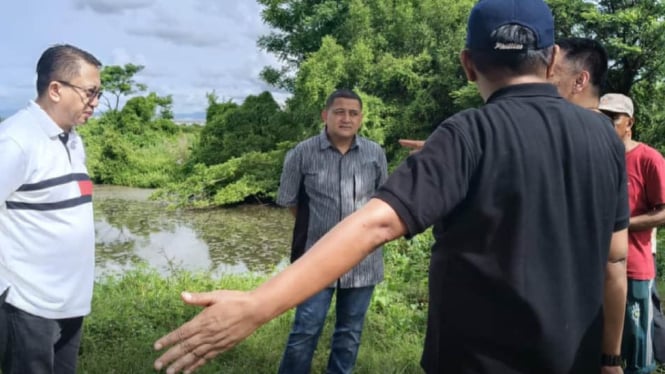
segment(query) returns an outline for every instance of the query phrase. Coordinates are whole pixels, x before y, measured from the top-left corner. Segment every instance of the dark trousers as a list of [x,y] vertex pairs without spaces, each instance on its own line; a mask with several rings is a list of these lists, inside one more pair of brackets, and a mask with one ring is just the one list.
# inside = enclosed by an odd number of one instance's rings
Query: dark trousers
[[653,307],[653,349],[655,360],[661,364],[665,363],[665,317],[663,316],[661,302],[658,292],[657,285],[659,277],[657,273],[657,266],[656,257],[654,253],[654,265],[656,268],[656,276],[651,295]]
[[653,372],[656,368],[653,352],[653,311],[651,295],[654,282],[653,280],[635,280],[629,278],[627,286],[627,299],[623,333],[621,354],[626,361],[626,365],[624,369],[624,373],[629,374],[648,374]]
[[288,339],[287,345],[278,370],[278,374],[306,374],[311,372],[311,364],[318,341],[324,325],[333,294],[337,293],[336,310],[336,322],[331,344],[331,351],[326,372],[330,374],[350,374],[356,362],[365,316],[371,300],[374,286],[354,288],[327,288],[311,297],[297,307],[294,324]]
[[0,298],[0,361],[3,374],[75,374],[82,327],[83,317],[63,319],[48,319],[36,316],[16,308],[5,302],[7,291]]
[[654,311],[653,309],[653,342],[654,356],[657,362],[662,364],[665,363],[665,317],[663,316],[661,303],[655,283],[651,294]]

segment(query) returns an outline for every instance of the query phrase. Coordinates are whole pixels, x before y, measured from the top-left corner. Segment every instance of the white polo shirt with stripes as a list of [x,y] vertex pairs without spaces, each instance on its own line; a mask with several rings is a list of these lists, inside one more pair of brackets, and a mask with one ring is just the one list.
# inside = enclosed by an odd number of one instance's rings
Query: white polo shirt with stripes
[[58,319],[82,316],[89,313],[94,279],[94,224],[92,204],[92,185],[85,164],[85,154],[82,140],[75,131],[70,132],[65,143],[63,130],[32,100],[28,106],[0,124],[0,294],[9,288],[6,302],[21,310],[44,318]]

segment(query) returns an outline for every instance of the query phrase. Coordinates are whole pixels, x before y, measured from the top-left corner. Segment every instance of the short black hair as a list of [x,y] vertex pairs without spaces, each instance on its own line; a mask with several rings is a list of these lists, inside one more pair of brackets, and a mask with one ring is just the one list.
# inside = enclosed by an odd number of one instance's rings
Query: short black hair
[[359,95],[357,95],[354,91],[347,89],[339,89],[330,94],[326,101],[325,109],[329,109],[337,98],[343,98],[358,100],[361,110],[363,105],[362,101]]
[[507,24],[499,27],[491,33],[491,38],[495,43],[512,44],[520,44],[526,47],[522,50],[483,50],[469,49],[470,56],[479,72],[486,74],[493,72],[507,72],[517,75],[522,75],[536,72],[547,67],[550,61],[552,54],[552,47],[548,47],[540,49],[536,49],[536,36],[532,30],[524,26],[516,24]]
[[46,90],[49,84],[55,80],[63,80],[68,81],[75,78],[80,73],[80,60],[99,68],[102,66],[101,62],[90,53],[71,45],[65,44],[58,44],[50,47],[43,52],[37,64],[36,70],[37,76],[37,92],[40,97]]
[[595,40],[588,38],[566,38],[558,40],[557,43],[561,50],[565,52],[564,59],[573,64],[578,71],[585,70],[589,72],[591,85],[593,86],[598,97],[605,87],[608,73],[608,55],[607,51],[601,43]]

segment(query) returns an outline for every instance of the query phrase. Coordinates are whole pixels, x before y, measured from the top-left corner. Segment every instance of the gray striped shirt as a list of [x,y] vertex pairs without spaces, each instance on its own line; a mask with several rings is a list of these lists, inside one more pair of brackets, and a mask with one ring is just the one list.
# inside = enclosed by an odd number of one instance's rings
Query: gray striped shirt
[[[297,145],[286,154],[278,192],[277,203],[282,206],[291,207],[298,205],[298,195],[300,184],[304,183],[305,190],[309,199],[309,219],[306,248],[308,249],[337,223],[365,204],[379,187],[387,178],[387,163],[384,151],[379,144],[357,135],[349,151],[344,156],[329,142],[325,130],[318,135],[305,140]],[[378,284],[383,278],[383,260],[380,246],[359,264],[339,279],[338,286],[342,288],[361,287]]]

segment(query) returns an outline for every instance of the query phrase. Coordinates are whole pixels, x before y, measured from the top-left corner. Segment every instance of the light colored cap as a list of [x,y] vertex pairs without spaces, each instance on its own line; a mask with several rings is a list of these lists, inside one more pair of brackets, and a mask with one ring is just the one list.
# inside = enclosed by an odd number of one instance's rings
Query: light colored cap
[[614,113],[623,113],[627,115],[632,118],[634,113],[634,109],[633,102],[630,98],[622,94],[614,93],[609,93],[601,96],[600,103],[598,109],[602,111],[606,111]]

